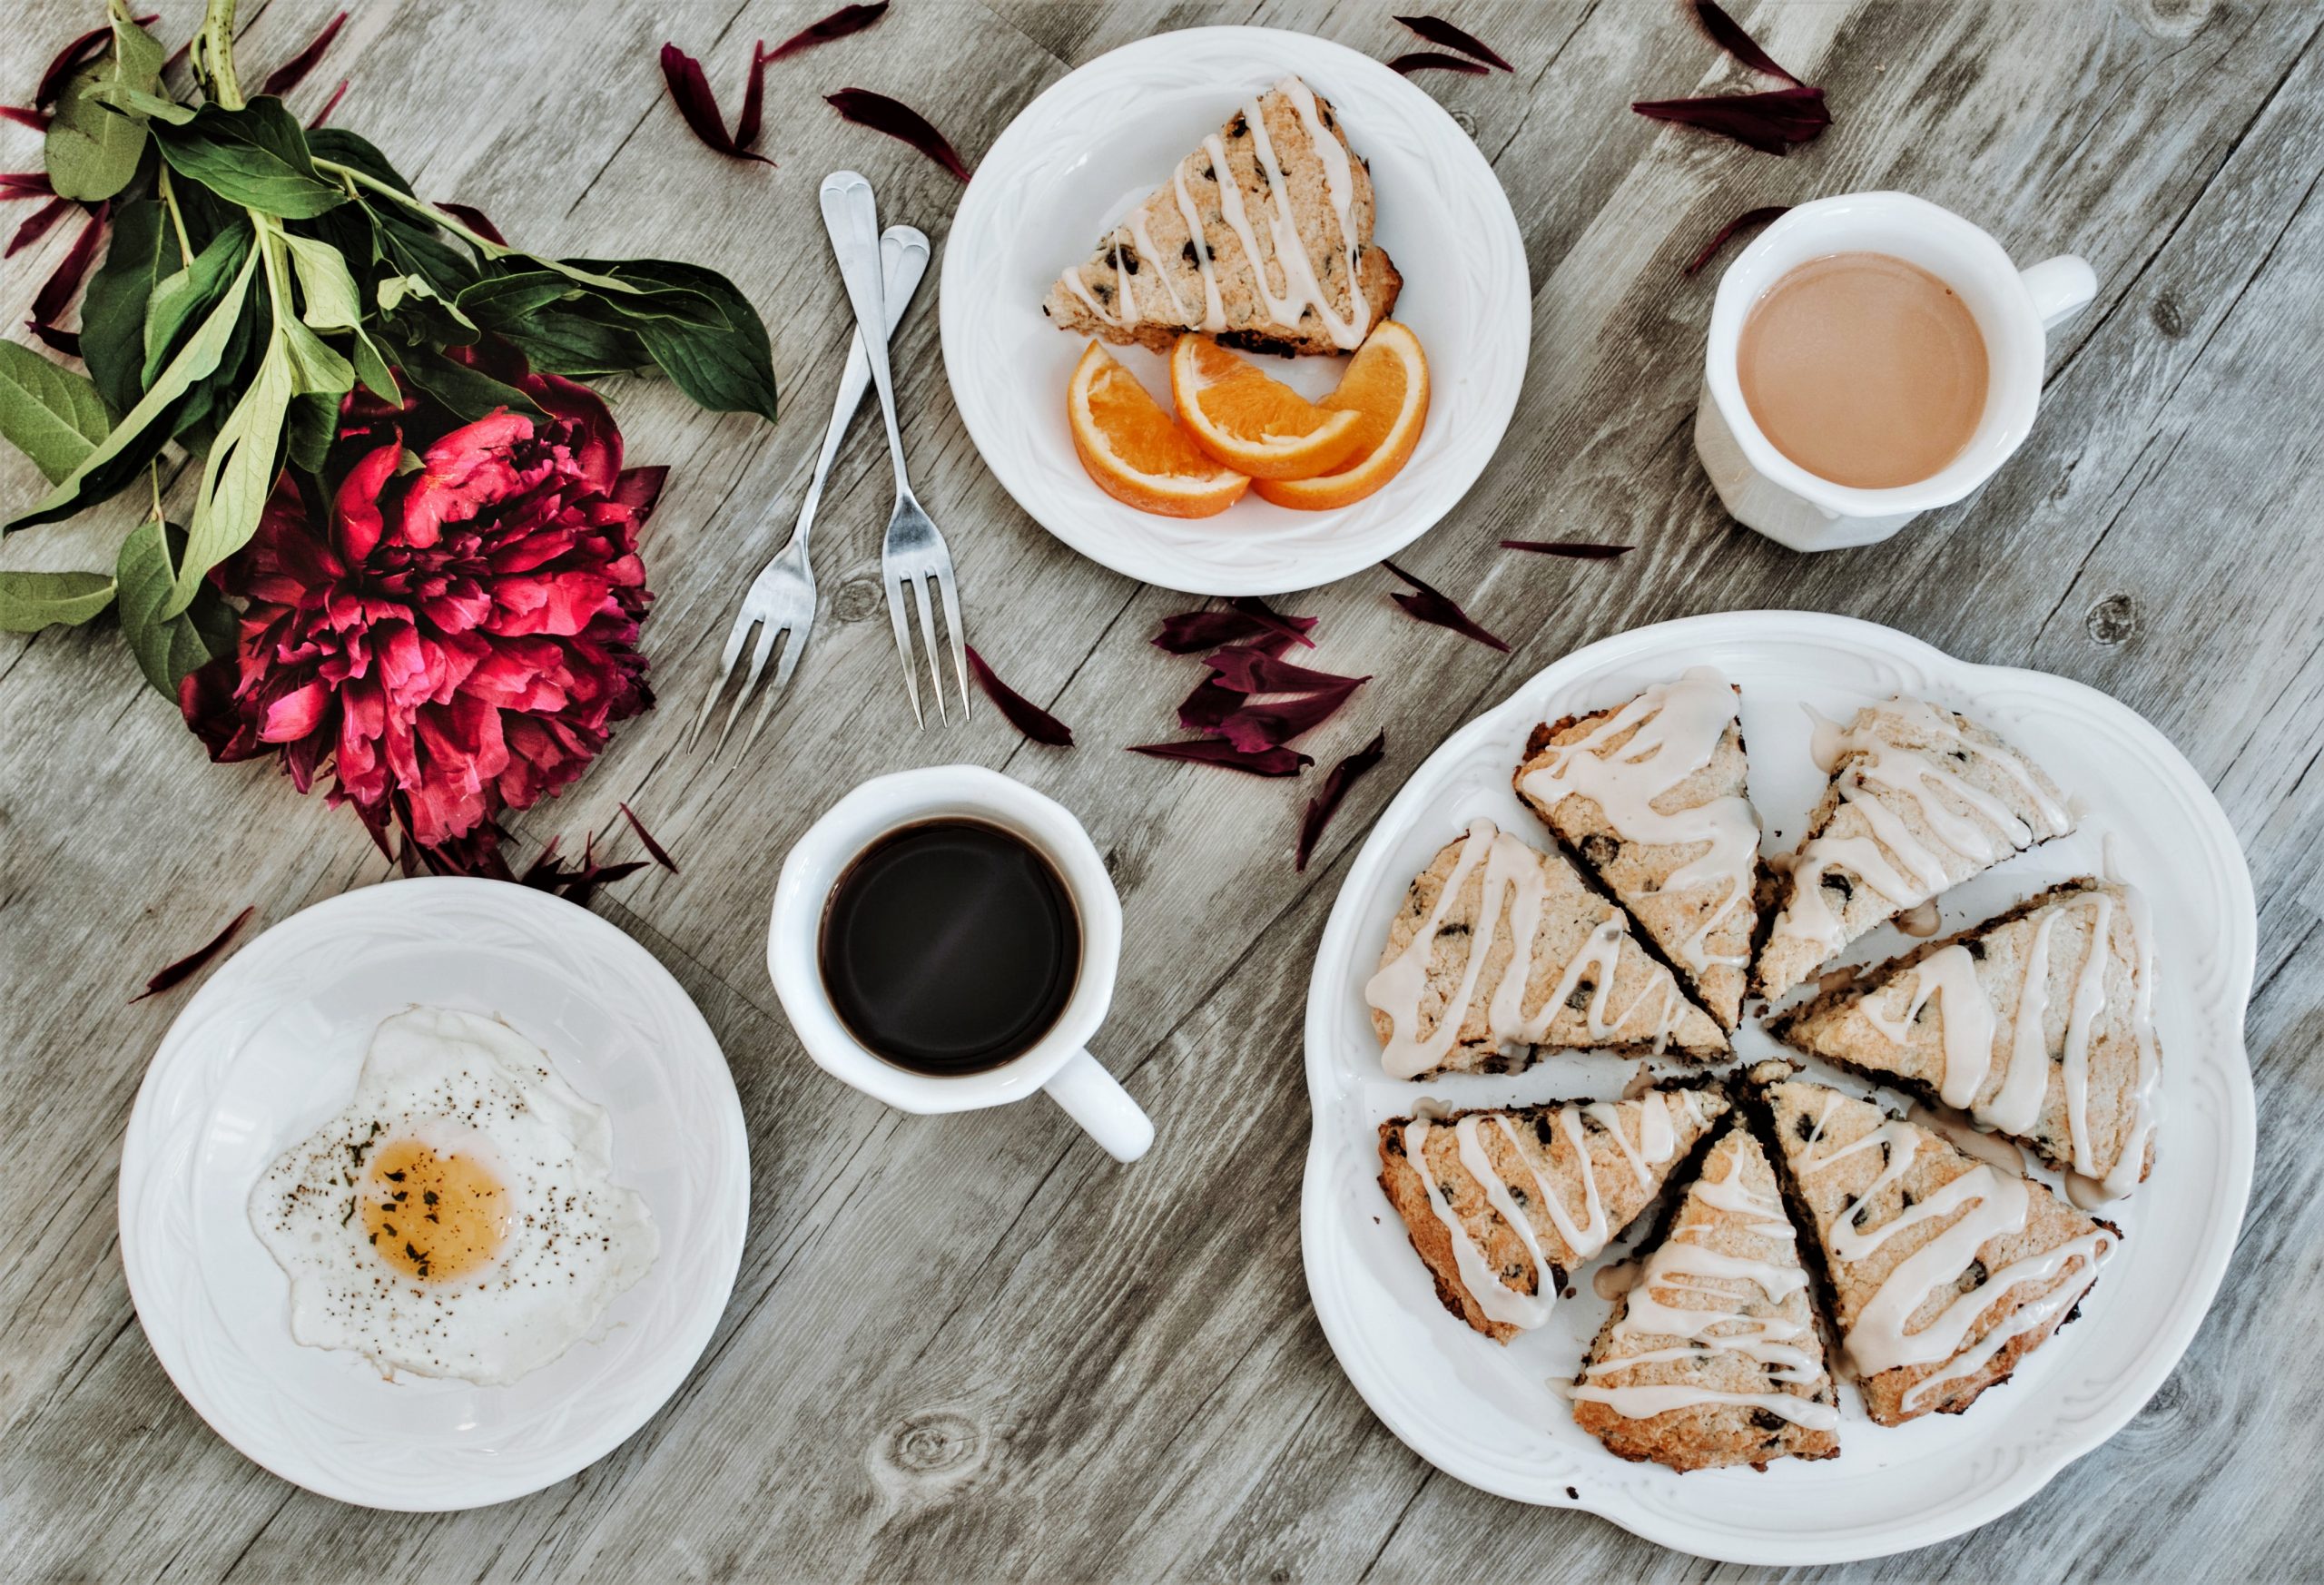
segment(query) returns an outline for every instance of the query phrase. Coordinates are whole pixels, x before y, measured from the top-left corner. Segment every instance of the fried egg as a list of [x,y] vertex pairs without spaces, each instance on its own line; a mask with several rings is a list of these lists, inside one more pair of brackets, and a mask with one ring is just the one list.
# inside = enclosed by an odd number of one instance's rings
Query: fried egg
[[275,1161],[251,1191],[249,1212],[257,1235],[290,1279],[290,1332],[301,1345],[359,1351],[389,1377],[399,1371],[499,1386],[552,1362],[595,1328],[616,1297],[644,1276],[658,1252],[658,1235],[643,1198],[612,1181],[610,1117],[556,1077],[544,1053],[503,1023],[465,1011],[419,1007],[387,1019],[376,1032],[350,1104]]

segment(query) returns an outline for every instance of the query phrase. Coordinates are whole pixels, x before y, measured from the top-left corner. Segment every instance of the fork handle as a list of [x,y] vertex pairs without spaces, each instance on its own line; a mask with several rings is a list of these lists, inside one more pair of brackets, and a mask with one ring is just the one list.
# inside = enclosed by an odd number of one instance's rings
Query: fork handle
[[910,488],[901,438],[885,334],[887,313],[881,275],[876,199],[869,182],[858,172],[840,170],[826,177],[820,189],[820,202],[827,230],[857,323],[860,341],[866,352],[872,383],[878,394],[898,492],[908,493]]
[[[800,510],[795,534],[803,539],[811,534],[822,491],[854,415],[871,382],[871,368],[860,331],[851,334],[849,352],[836,396],[834,406]],[[887,333],[892,338],[922,280],[931,253],[927,236],[915,228],[901,224],[889,227],[880,239]]]

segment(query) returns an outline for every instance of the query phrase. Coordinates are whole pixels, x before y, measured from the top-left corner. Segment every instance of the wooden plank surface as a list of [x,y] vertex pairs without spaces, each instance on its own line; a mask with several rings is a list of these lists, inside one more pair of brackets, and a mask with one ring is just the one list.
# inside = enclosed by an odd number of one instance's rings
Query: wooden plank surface
[[[1153,764],[1118,749],[1164,733],[1188,673],[1146,645],[1155,617],[1184,603],[1084,563],[1031,525],[979,465],[942,383],[931,289],[898,338],[914,472],[951,538],[980,649],[1081,734],[1071,753],[1025,746],[986,708],[966,730],[912,732],[869,556],[887,482],[875,442],[856,436],[825,499],[823,627],[773,741],[746,763],[675,752],[740,586],[798,499],[848,320],[811,196],[822,171],[853,163],[940,246],[959,187],[909,151],[836,121],[819,96],[843,84],[890,91],[929,113],[972,162],[1039,89],[1105,49],[1170,25],[1248,20],[1307,30],[1382,56],[1410,45],[1384,4],[1114,5],[907,0],[873,33],[777,66],[768,86],[767,170],[719,161],[689,139],[661,94],[653,51],[674,38],[730,94],[753,38],[780,38],[827,8],[754,0],[365,0],[295,109],[353,79],[337,119],[374,137],[428,195],[470,202],[545,251],[655,251],[726,271],[767,317],[787,407],[783,423],[703,416],[651,384],[611,390],[635,458],[673,466],[645,551],[658,600],[645,638],[665,707],[631,724],[576,790],[515,822],[524,847],[640,809],[685,868],[637,876],[596,904],[669,965],[700,1002],[733,1061],[753,1143],[753,1228],[734,1297],[704,1364],[644,1432],[583,1475],[516,1504],[433,1519],[355,1511],[284,1485],[221,1442],[175,1394],[134,1324],[113,1236],[117,1147],[143,1064],[183,996],[124,1006],[142,977],[254,902],[263,924],[382,873],[360,830],[260,765],[212,769],[104,625],[0,642],[0,1563],[10,1578],[1699,1578],[1717,1571],[1584,1515],[1513,1506],[1434,1474],[1370,1415],[1326,1351],[1299,1275],[1296,1193],[1307,1128],[1298,1040],[1308,960],[1350,852],[1403,777],[1455,726],[1572,647],[1641,623],[1731,607],[1818,607],[1893,624],[1962,656],[2073,675],[2142,711],[2211,778],[2249,850],[2262,931],[2250,1039],[2261,1112],[2258,1177],[2224,1296],[2171,1381],[2124,1431],[2007,1519],[1937,1549],[1830,1576],[2310,1578],[2324,1570],[2322,1366],[2308,1337],[2324,1304],[2324,1098],[2311,1054],[2324,1036],[2324,12],[2293,3],[1738,5],[1773,54],[1827,88],[1838,126],[1784,161],[1629,116],[1626,101],[1745,83],[1661,0],[1448,6],[1518,64],[1515,76],[1423,78],[1492,160],[1521,220],[1534,284],[1533,355],[1516,422],[1485,479],[1407,562],[1517,645],[1506,657],[1405,619],[1376,571],[1295,598],[1324,621],[1320,660],[1381,678],[1308,746],[1324,763],[1384,728],[1388,765],[1357,791],[1304,878],[1288,862],[1300,788]],[[787,844],[842,788],[873,773],[959,758],[1008,768],[1083,816],[1124,892],[1129,953],[1101,1054],[1157,1121],[1157,1153],[1121,1169],[1047,1109],[907,1118],[825,1079],[790,1037],[761,962],[765,895]],[[1802,558],[1726,520],[1687,439],[1712,283],[1678,268],[1711,230],[1744,207],[1879,186],[1915,191],[1984,223],[2022,260],[2073,251],[2097,267],[2101,297],[2053,339],[2045,406],[2030,442],[1984,491],[1880,547]],[[0,33],[0,97],[19,95],[94,5],[28,0]],[[245,74],[292,54],[331,8],[281,0],[245,12]],[[7,566],[99,566],[126,517],[12,539]],[[1611,567],[1503,555],[1492,542],[1508,532],[1637,543]],[[16,323],[69,238],[65,228],[0,269],[0,320]],[[34,165],[33,134],[0,126],[0,166]],[[0,458],[0,501],[36,493],[32,468]],[[192,24],[191,0],[158,0],[172,42]]]

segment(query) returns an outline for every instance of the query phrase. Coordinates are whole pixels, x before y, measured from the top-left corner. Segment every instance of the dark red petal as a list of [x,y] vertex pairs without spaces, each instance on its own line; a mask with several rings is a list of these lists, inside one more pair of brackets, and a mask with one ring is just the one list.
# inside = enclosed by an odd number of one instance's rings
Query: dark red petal
[[941,133],[915,110],[887,95],[858,88],[846,88],[825,98],[844,119],[905,142],[956,175],[964,183],[970,179],[970,170]]
[[472,230],[494,242],[504,246],[507,245],[506,238],[483,212],[472,206],[450,202],[441,202],[437,207],[453,215]]
[[769,57],[763,52],[763,42],[754,42],[743,103],[733,136],[737,146],[745,150],[754,148],[758,139],[763,119],[764,74]]
[[199,971],[216,957],[256,911],[253,905],[245,907],[212,939],[192,953],[171,963],[149,979],[143,993],[131,999],[132,1003],[168,991]]
[[262,94],[286,96],[305,78],[320,60],[348,18],[348,13],[343,10],[335,15],[302,50],[264,79],[260,91]]
[[1214,681],[1238,694],[1298,693],[1339,689],[1369,680],[1369,676],[1353,677],[1297,665],[1259,647],[1246,645],[1221,649],[1206,658]]
[[1075,745],[1071,729],[1006,684],[972,646],[964,646],[970,669],[980,688],[1012,724],[1028,738],[1039,743],[1064,748]]
[[1220,720],[1214,731],[1240,751],[1253,753],[1281,745],[1316,728],[1336,713],[1361,684],[1364,679],[1350,679],[1341,686],[1270,704],[1247,704]]
[[1449,629],[1505,653],[1511,646],[1469,617],[1457,603],[1393,563],[1385,560],[1381,564],[1399,578],[1413,586],[1415,593],[1393,593],[1391,599],[1417,619]]
[[661,48],[661,64],[669,92],[689,127],[704,145],[727,156],[773,164],[773,160],[739,147],[727,132],[700,63],[668,43]]
[[1780,155],[1790,146],[1813,141],[1833,123],[1819,88],[1797,87],[1756,94],[1632,103],[1633,112],[1650,118],[1684,124],[1733,139],[1762,152]]
[[1310,756],[1285,747],[1273,747],[1247,753],[1221,738],[1206,738],[1181,742],[1130,745],[1128,752],[1177,762],[1220,766],[1267,777],[1294,776],[1313,761]]
[[1443,19],[1426,15],[1399,15],[1395,20],[1420,36],[1433,43],[1480,59],[1506,71],[1514,71],[1508,61],[1464,30]]
[[[101,204],[91,212],[64,260],[34,297],[29,326],[53,346],[58,345],[56,338],[68,333],[56,330],[56,323],[70,306],[94,261],[105,231],[110,204]],[[71,350],[77,353],[77,337]]]
[[639,818],[625,802],[618,803],[618,808],[655,861],[673,873],[678,873],[679,868],[669,854],[645,826]]
[[1635,546],[1576,541],[1543,541],[1503,538],[1500,542],[1501,547],[1582,560],[1607,560],[1615,558],[1631,550]]
[[1242,707],[1246,700],[1245,694],[1225,685],[1213,675],[1198,684],[1180,704],[1178,711],[1179,724],[1189,730],[1207,733],[1215,731],[1222,721]]
[[54,198],[56,194],[46,171],[15,172],[0,172],[0,202]]
[[1387,63],[1390,69],[1405,75],[1423,70],[1442,70],[1473,75],[1489,75],[1491,68],[1480,62],[1435,52],[1414,52],[1397,55]]
[[887,0],[881,0],[877,4],[852,4],[842,7],[790,37],[763,57],[769,61],[780,60],[818,44],[861,32],[877,23],[889,8]]
[[1738,232],[1769,223],[1787,212],[1789,205],[1771,205],[1751,209],[1737,216],[1719,230],[1685,268],[1683,273],[1690,276],[1696,273],[1718,252],[1721,248]]
[[[45,109],[55,102],[71,74],[95,57],[103,46],[110,44],[113,29],[108,25],[90,30],[68,43],[53,59],[40,79],[34,100],[35,107]],[[150,14],[137,19],[140,25],[148,25],[159,17]]]
[[1774,61],[1714,0],[1695,0],[1695,9],[1699,22],[1715,43],[1746,65],[1797,84],[1800,80]]
[[44,133],[50,123],[50,116],[38,109],[10,105],[0,105],[0,119],[15,123]]
[[1301,820],[1295,860],[1295,870],[1304,871],[1316,842],[1346,794],[1355,782],[1379,763],[1384,756],[1384,733],[1379,733],[1364,748],[1344,757],[1328,773],[1317,794],[1308,802]]
[[1314,641],[1305,635],[1316,624],[1316,618],[1279,614],[1257,597],[1244,596],[1229,600],[1226,609],[1187,612],[1166,617],[1154,644],[1169,653],[1183,655],[1223,645],[1248,643],[1272,634],[1313,648]]
[[337,107],[348,91],[351,80],[343,78],[323,105],[307,123],[307,129],[310,131],[321,128]]
[[10,257],[36,241],[62,218],[76,206],[75,201],[59,198],[51,201],[31,215],[16,229],[0,257]]

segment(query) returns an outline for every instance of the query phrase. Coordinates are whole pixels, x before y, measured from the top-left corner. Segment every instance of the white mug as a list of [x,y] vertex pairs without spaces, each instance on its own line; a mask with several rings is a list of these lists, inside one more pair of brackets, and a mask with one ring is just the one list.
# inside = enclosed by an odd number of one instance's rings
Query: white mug
[[[1990,234],[1953,212],[1906,193],[1869,192],[1832,197],[1796,206],[1767,228],[1726,270],[1718,288],[1709,332],[1705,378],[1695,428],[1696,449],[1723,503],[1736,519],[1793,549],[1814,552],[1886,540],[1918,513],[1958,501],[1985,482],[2023,441],[2033,421],[2043,381],[2045,330],[2091,301],[2097,289],[2094,272],[2082,258],[2062,254],[2021,271]],[[1888,488],[1853,488],[1816,477],[1779,452],[1759,429],[1742,396],[1736,356],[1743,324],[1754,304],[1785,272],[1812,259],[1857,250],[1901,258],[1937,276],[1955,290],[1975,320],[1988,353],[1988,389],[1984,416],[1965,449],[1943,470],[1917,483]]]
[[[797,841],[781,871],[772,909],[767,960],[782,1006],[811,1058],[827,1072],[892,1106],[921,1115],[960,1111],[1009,1103],[1043,1090],[1118,1161],[1135,1162],[1151,1147],[1154,1126],[1127,1091],[1085,1048],[1108,1013],[1116,981],[1121,935],[1120,904],[1101,857],[1080,824],[1062,805],[1012,779],[980,766],[959,764],[903,772],[867,781],[844,796]],[[858,1042],[835,1012],[820,974],[819,942],[827,898],[850,863],[880,838],[905,825],[944,817],[974,819],[1004,828],[1033,844],[1065,882],[1079,921],[1081,957],[1074,989],[1053,1026],[1025,1053],[986,1071],[944,1077],[911,1071],[884,1060]]]

